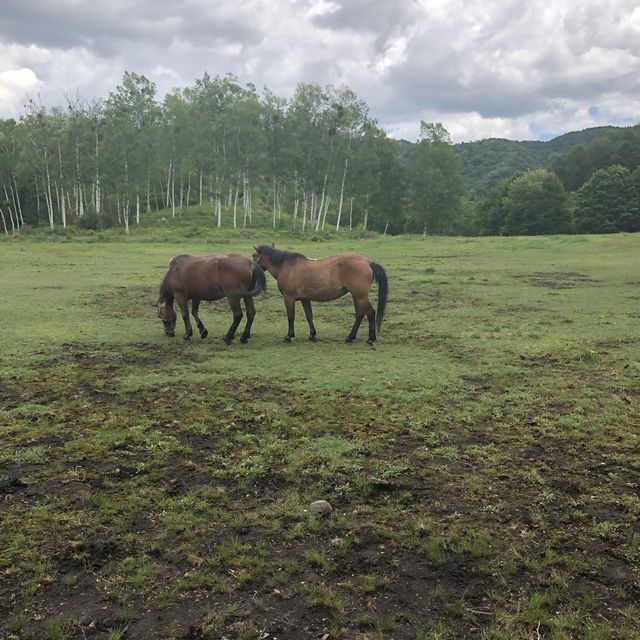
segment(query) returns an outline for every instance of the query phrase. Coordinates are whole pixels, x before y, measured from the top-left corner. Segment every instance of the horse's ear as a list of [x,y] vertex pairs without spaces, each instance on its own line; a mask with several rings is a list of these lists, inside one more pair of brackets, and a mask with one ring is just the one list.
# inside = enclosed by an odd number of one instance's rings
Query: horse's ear
[[258,252],[258,248],[254,245],[253,247],[256,252]]
[[272,248],[275,248],[275,244],[276,243],[272,242]]

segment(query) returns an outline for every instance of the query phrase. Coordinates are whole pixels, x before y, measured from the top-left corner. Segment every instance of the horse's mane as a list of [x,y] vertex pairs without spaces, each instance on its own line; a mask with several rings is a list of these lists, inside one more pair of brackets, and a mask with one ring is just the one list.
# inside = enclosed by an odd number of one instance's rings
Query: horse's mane
[[169,274],[169,270],[167,270],[159,288],[159,295],[158,302],[173,302],[173,294],[167,284]]
[[181,254],[174,257],[170,262],[167,270],[161,283],[159,291],[159,301],[162,301],[173,304],[174,297],[173,290],[168,285],[169,276],[176,264],[192,258],[192,256],[185,254]]
[[305,258],[305,256],[301,253],[278,249],[270,245],[261,245],[256,247],[258,254],[264,254],[274,266],[279,266],[286,262],[289,262]]

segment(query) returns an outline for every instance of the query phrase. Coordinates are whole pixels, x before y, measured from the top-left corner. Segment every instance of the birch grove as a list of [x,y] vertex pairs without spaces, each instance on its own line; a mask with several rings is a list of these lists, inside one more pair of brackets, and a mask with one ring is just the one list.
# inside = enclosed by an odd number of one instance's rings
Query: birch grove
[[[65,107],[48,108],[30,100],[18,122],[0,119],[0,230],[4,233],[16,232],[25,224],[43,224],[54,230],[76,222],[90,228],[120,224],[126,233],[160,209],[166,210],[165,217],[179,218],[188,207],[197,207],[211,216],[216,227],[248,227],[254,225],[256,204],[261,212],[257,222],[276,228],[287,226],[303,231],[323,231],[328,224],[341,227],[345,204],[349,202],[349,228],[375,223],[382,231],[385,220],[401,218],[403,181],[390,183],[381,164],[372,163],[368,155],[388,151],[400,167],[396,142],[388,138],[369,117],[367,105],[348,89],[302,83],[288,101],[265,89],[261,97],[252,85],[241,86],[234,76],[212,77],[206,74],[189,87],[177,89],[160,101],[154,84],[143,76],[128,72],[103,102],[70,101]],[[396,193],[398,210],[375,210],[376,192]]]

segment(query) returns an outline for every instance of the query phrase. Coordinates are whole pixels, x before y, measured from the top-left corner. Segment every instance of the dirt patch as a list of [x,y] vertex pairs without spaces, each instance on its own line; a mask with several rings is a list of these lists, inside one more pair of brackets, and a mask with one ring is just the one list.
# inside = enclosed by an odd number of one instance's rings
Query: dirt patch
[[147,318],[156,316],[156,304],[158,297],[157,287],[139,286],[120,286],[104,290],[99,295],[91,296],[86,303],[93,307],[103,316],[113,318],[131,317],[138,318]]
[[532,286],[554,289],[568,289],[583,286],[599,286],[602,282],[592,278],[586,274],[578,272],[536,272],[529,274],[518,275],[512,276],[516,279],[521,280]]
[[[19,413],[20,428],[7,431],[9,454],[0,470],[0,510],[7,551],[0,555],[0,635],[50,636],[52,620],[59,620],[69,638],[106,638],[118,629],[125,638],[267,638],[352,637],[367,633],[408,640],[441,625],[453,637],[471,637],[503,623],[510,637],[525,637],[532,630],[551,636],[556,611],[580,611],[580,624],[626,624],[623,611],[640,597],[631,536],[633,497],[639,483],[631,448],[624,440],[591,442],[551,428],[554,419],[575,410],[574,404],[541,394],[514,406],[508,392],[518,388],[525,399],[531,379],[526,374],[510,376],[508,387],[489,373],[466,377],[456,389],[443,389],[427,407],[344,392],[303,393],[269,380],[228,380],[210,387],[184,382],[171,390],[171,416],[166,413],[166,390],[154,387],[131,393],[119,391],[112,370],[143,371],[172,357],[156,346],[140,344],[120,347],[66,346],[27,376],[0,388],[9,404],[40,401]],[[551,353],[525,357],[524,365],[544,374],[563,365]],[[469,357],[450,336],[430,335],[431,347]],[[309,513],[308,503],[323,496],[335,505],[332,514],[322,519]],[[548,594],[549,604],[536,609],[534,622],[524,617],[539,594]],[[47,449],[40,462],[20,462],[29,447]],[[57,387],[45,389],[41,380],[45,371]],[[39,432],[53,423],[55,432]]]

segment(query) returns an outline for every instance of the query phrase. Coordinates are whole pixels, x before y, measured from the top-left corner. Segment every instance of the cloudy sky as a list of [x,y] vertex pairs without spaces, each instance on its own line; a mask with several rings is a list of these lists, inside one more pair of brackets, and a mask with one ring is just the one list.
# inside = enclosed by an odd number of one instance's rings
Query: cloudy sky
[[605,124],[624,125],[640,123],[640,0],[55,0],[0,0],[0,117],[17,117],[23,110],[25,96],[39,97],[44,105],[64,105],[66,93],[84,98],[105,97],[119,82],[125,70],[143,74],[156,83],[160,96],[177,86],[189,86],[207,70],[211,75],[234,73],[242,84],[249,82],[289,98],[298,82],[346,85],[368,103],[372,115],[392,136],[416,140],[420,121],[442,121],[456,142],[495,137],[545,140],[562,133]]

